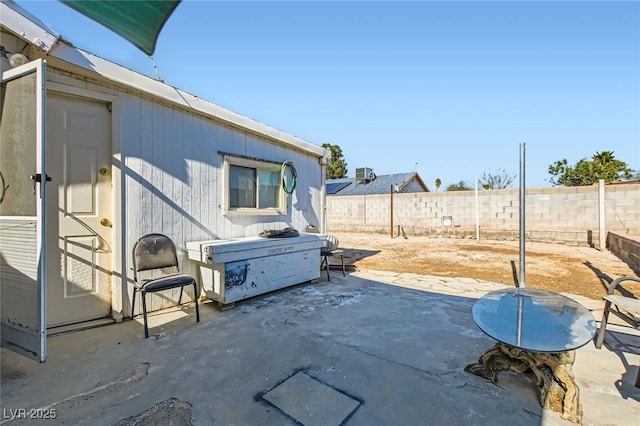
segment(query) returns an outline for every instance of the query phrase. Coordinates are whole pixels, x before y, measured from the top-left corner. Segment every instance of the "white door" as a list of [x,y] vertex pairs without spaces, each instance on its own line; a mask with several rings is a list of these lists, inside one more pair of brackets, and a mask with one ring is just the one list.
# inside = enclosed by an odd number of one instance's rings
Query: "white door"
[[47,326],[51,327],[107,317],[111,314],[112,207],[111,202],[111,117],[108,103],[49,92],[47,98],[47,162],[48,172],[52,180],[47,186],[47,289]]
[[46,231],[44,216],[45,206],[46,179],[44,155],[45,146],[44,130],[45,76],[46,66],[43,60],[36,60],[19,67],[3,72],[0,87],[0,282],[1,322],[0,335],[10,348],[42,362],[46,361],[46,306],[45,302],[46,286],[46,252],[43,248]]

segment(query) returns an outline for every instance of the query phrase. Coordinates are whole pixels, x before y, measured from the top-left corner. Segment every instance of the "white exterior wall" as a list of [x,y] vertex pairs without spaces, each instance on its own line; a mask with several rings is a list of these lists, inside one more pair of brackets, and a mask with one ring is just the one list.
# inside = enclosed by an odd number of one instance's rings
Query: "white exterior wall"
[[[164,233],[174,240],[178,248],[182,271],[197,276],[197,270],[186,257],[185,242],[219,238],[254,236],[266,229],[277,229],[290,226],[302,231],[309,224],[322,225],[323,193],[323,167],[318,156],[239,129],[185,109],[111,83],[79,78],[69,72],[56,70],[49,67],[48,79],[58,91],[65,84],[73,94],[81,89],[112,99],[114,212],[113,223],[114,259],[113,308],[116,315],[121,312],[128,316],[132,290],[131,252],[134,243],[142,235],[152,232]],[[223,167],[224,157],[219,151],[276,162],[293,161],[297,172],[297,184],[294,193],[286,199],[286,216],[223,216],[222,204],[224,185]],[[165,292],[160,296],[149,297],[149,311],[174,305],[180,290],[174,290],[172,298]]]
[[[128,96],[121,106],[124,169],[127,210],[127,232],[131,243],[140,235],[150,232],[166,232],[181,248],[188,241],[209,239],[254,236],[263,230],[291,226],[302,230],[309,222],[319,223],[321,204],[320,194],[321,180],[321,168],[317,158],[301,152],[297,152],[205,118],[143,99]],[[293,161],[298,172],[296,191],[287,200],[287,216],[223,216],[222,203],[224,180],[222,169],[224,158],[218,151],[254,157],[274,162]]]

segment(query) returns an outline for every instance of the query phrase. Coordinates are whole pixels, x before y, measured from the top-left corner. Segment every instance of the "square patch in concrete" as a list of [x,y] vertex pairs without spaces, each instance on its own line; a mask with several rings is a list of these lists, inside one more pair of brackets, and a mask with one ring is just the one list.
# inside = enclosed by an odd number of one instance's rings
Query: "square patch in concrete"
[[339,425],[359,406],[360,402],[314,379],[303,372],[299,372],[263,395],[264,399],[298,422],[306,426],[319,425]]

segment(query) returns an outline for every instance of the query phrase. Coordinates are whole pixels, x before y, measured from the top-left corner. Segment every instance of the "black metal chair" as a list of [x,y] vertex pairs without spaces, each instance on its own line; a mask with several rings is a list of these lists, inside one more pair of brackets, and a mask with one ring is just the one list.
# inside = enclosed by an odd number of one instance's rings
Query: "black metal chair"
[[[144,323],[145,338],[149,337],[147,315],[146,294],[159,292],[170,289],[180,288],[179,305],[181,304],[182,295],[185,286],[193,286],[197,322],[200,321],[198,301],[198,289],[197,282],[192,276],[180,273],[178,262],[176,246],[170,238],[162,234],[152,233],[143,236],[137,240],[133,248],[134,288],[132,302],[131,316],[133,320],[135,305],[136,293],[141,292]],[[166,268],[174,268],[176,272],[167,274],[162,271],[162,275],[143,279],[139,278],[140,272],[147,271],[151,274]]]
[[[326,246],[321,249],[321,261],[320,270],[325,269],[327,272],[327,278],[330,282],[330,268],[329,257],[335,257],[339,256],[341,261],[343,276],[346,276],[344,260],[344,251],[338,248],[339,243],[337,237],[331,235],[327,236]],[[312,233],[319,233],[318,228],[313,225],[308,225],[305,232]]]

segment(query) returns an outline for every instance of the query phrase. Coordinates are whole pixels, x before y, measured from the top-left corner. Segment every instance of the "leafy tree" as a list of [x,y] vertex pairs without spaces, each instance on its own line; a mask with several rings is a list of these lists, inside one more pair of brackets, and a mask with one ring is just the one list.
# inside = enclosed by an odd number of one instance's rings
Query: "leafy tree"
[[569,166],[566,159],[559,160],[549,166],[548,171],[553,177],[548,181],[553,185],[575,186],[582,185],[589,185],[598,182],[601,178],[607,182],[614,182],[627,179],[631,179],[633,171],[625,162],[615,158],[613,151],[597,152],[592,156],[591,160],[583,159],[579,160],[574,166]]
[[461,180],[457,183],[448,185],[446,189],[446,191],[461,191],[472,190],[471,186],[466,182],[462,180]]
[[498,169],[498,171],[494,173],[488,172],[484,172],[482,176],[479,180],[481,184],[484,189],[502,189],[510,187],[514,180],[517,175],[509,173],[502,169]]
[[440,187],[442,183],[440,179],[438,178],[437,177],[435,181],[436,193],[437,191]]
[[347,164],[343,157],[343,152],[339,145],[334,145],[327,143],[323,143],[322,147],[330,150],[331,154],[331,158],[327,166],[327,179],[336,179],[343,178],[347,177]]

